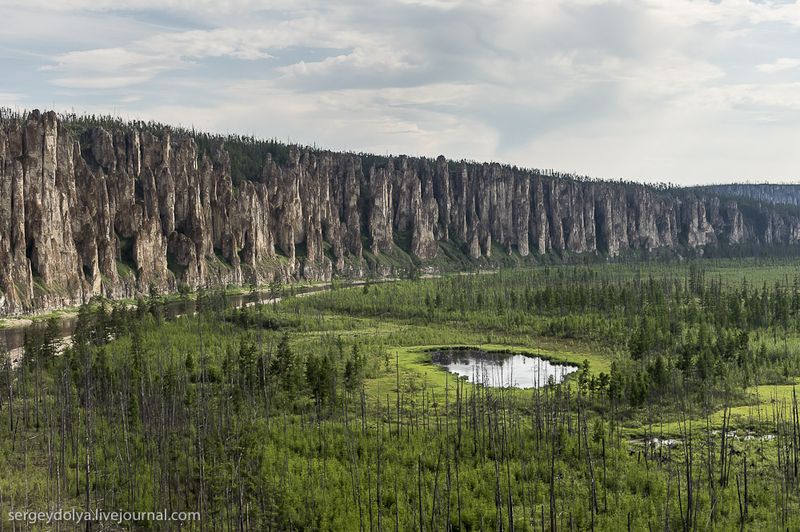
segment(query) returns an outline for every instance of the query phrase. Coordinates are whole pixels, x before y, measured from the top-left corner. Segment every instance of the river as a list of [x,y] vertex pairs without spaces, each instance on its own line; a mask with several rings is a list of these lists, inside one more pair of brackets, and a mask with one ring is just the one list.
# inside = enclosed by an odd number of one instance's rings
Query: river
[[[4,347],[10,354],[13,366],[21,359],[26,332],[37,324],[28,320],[19,320],[4,328],[0,329],[0,350]],[[269,291],[256,291],[255,293],[233,294],[226,295],[226,307],[231,308],[239,308],[259,303],[271,303],[280,301],[281,297],[273,298]],[[188,314],[194,314],[197,308],[195,300],[187,298],[170,300],[161,304],[162,313],[164,317],[173,318]],[[75,329],[78,319],[77,312],[58,316],[59,336],[63,346],[70,339]],[[305,287],[295,288],[293,292],[294,296],[301,296],[332,289],[332,284],[325,284]],[[357,286],[365,284],[359,281],[350,284],[349,286]]]

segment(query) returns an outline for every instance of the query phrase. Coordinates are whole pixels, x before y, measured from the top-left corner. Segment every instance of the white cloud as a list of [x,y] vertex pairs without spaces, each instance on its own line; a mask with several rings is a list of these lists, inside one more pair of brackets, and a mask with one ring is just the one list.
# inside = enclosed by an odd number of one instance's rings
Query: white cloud
[[[56,1],[46,0],[0,0],[0,8],[15,8],[20,7],[45,11],[62,12],[85,11],[97,12],[104,11],[140,11],[157,10],[180,11],[198,14],[241,13],[264,8],[264,2],[257,0],[60,0]],[[272,9],[285,9],[296,8],[310,3],[300,0],[270,0],[268,5]]]
[[[787,150],[758,148],[762,142],[782,147],[797,135],[800,86],[787,77],[800,63],[793,55],[800,18],[800,3],[745,0],[344,0],[335,3],[318,0],[278,0],[267,3],[250,0],[91,0],[0,0],[0,10],[10,13],[13,27],[0,36],[0,46],[23,49],[29,70],[6,64],[8,91],[26,94],[25,101],[52,102],[53,97],[89,110],[112,108],[131,115],[225,131],[291,138],[335,148],[447,155],[559,168],[608,177],[657,178],[683,175],[698,179],[724,179],[735,168],[754,174],[768,168],[776,177],[790,176],[800,161]],[[774,159],[759,165],[754,152]],[[61,20],[70,20],[67,31],[58,31]],[[745,150],[749,132],[755,148]]]
[[302,61],[275,69],[282,76],[281,83],[298,84],[306,83],[310,80],[323,80],[333,78],[337,82],[349,81],[352,83],[356,74],[381,77],[383,81],[387,81],[385,76],[394,76],[401,75],[412,70],[415,66],[406,55],[398,51],[385,48],[372,48],[368,50],[361,48],[356,48],[350,52],[325,58],[319,61],[311,62]]
[[[66,52],[56,56],[54,63],[43,66],[41,70],[61,73],[51,81],[57,85],[75,88],[113,88],[145,82],[165,71],[188,68],[194,60],[225,57],[243,60],[271,59],[270,49],[283,49],[293,46],[306,46],[335,48],[368,43],[356,32],[346,29],[339,31],[328,26],[316,16],[310,16],[299,19],[280,22],[267,29],[225,28],[157,33],[119,47]],[[331,62],[348,63],[363,67],[377,64],[375,57],[379,50],[373,49],[368,53],[360,47],[345,57],[326,60],[310,65],[299,63],[293,66],[298,75],[304,68],[321,72],[329,67]],[[289,75],[294,68],[287,67],[282,72]],[[393,59],[394,66],[399,66],[399,60]],[[387,51],[386,57],[393,55]]]
[[[776,111],[800,111],[800,82],[765,84],[736,84],[709,88],[692,96],[697,107],[712,105],[722,109],[741,109],[750,112],[770,113]],[[792,115],[791,120],[797,120]]]
[[420,6],[443,10],[449,10],[458,7],[463,3],[462,0],[399,0],[400,3],[409,5]]
[[666,21],[683,26],[692,26],[703,23],[707,23],[722,26],[735,26],[743,24],[760,24],[772,22],[776,22],[800,26],[800,5],[796,2],[785,2],[750,0],[644,0],[644,4],[657,13]]
[[195,30],[179,32],[157,33],[145,39],[132,43],[132,47],[143,50],[152,55],[161,54],[192,58],[231,56],[242,59],[260,59],[270,57],[268,49],[283,49],[291,46],[324,47],[335,48],[367,43],[368,41],[357,32],[347,28],[340,29],[333,26],[317,15],[306,15],[301,17],[279,21],[274,21],[267,27],[252,28],[249,24],[242,24],[237,27],[226,27],[207,30]]
[[274,45],[274,41],[261,38],[264,32],[244,32],[227,28],[213,31],[196,30],[192,31],[159,34],[140,42],[134,43],[134,47],[141,49],[152,56],[162,55],[192,59],[228,56],[240,59],[252,60],[270,58],[270,54],[265,51],[265,47]]
[[58,75],[51,81],[57,85],[70,88],[99,89],[111,89],[146,82],[162,71],[179,66],[179,60],[165,56],[157,57],[120,48],[107,48],[67,53],[60,56],[55,64],[43,66],[41,70],[54,72]]
[[800,66],[800,58],[780,58],[771,63],[760,64],[755,67],[760,71],[767,73],[775,73],[794,69]]

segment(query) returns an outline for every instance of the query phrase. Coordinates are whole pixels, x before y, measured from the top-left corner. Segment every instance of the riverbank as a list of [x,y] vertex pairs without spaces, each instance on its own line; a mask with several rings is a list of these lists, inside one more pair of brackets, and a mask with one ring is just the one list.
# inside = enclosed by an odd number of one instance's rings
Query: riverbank
[[[82,305],[73,305],[53,310],[14,314],[4,316],[0,315],[0,330],[6,329],[26,327],[38,322],[43,322],[53,318],[76,316]],[[343,288],[398,281],[397,277],[377,278],[337,279],[330,281],[301,281],[283,284],[281,288],[281,296],[285,296],[287,292],[317,288],[322,289]],[[222,292],[227,296],[244,296],[254,292],[262,294],[270,292],[270,285],[247,286],[242,285],[225,287]],[[156,296],[156,301],[160,304],[166,304],[183,301],[196,301],[198,294],[202,291],[197,290],[184,293],[175,292],[163,294]],[[100,305],[102,301],[108,304],[118,304],[137,305],[138,298],[122,298],[118,299],[101,297],[97,296],[90,302],[90,306]],[[499,271],[482,269],[474,272],[454,272],[447,275],[490,274]],[[418,277],[422,279],[440,278],[444,275],[426,273]],[[142,293],[140,299],[151,299],[148,295]],[[218,287],[210,290],[217,291]]]
[[[52,318],[63,318],[77,315],[82,305],[74,305],[54,310],[10,315],[0,318],[0,330],[26,327],[38,322],[45,322]],[[170,293],[156,296],[155,301],[159,304],[166,304],[183,301],[196,301],[198,295],[202,291],[194,291],[186,293]],[[255,292],[261,294],[268,293],[269,285],[260,285],[256,287],[233,286],[223,289],[224,296],[243,296]],[[282,287],[282,296],[288,291],[325,287],[332,287],[335,283],[321,281],[317,282],[304,281],[296,283],[287,284]],[[103,303],[118,305],[136,305],[138,300],[133,298],[124,298],[118,299],[97,297],[92,300],[89,306],[97,306]],[[143,294],[141,299],[150,299]],[[361,285],[366,281],[360,281]]]

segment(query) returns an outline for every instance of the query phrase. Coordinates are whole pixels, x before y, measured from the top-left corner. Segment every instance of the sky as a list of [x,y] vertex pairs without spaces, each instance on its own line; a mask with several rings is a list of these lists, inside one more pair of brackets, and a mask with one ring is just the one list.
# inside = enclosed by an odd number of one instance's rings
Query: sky
[[339,150],[503,162],[531,168],[552,169],[606,179],[693,184],[751,181],[800,181],[800,3],[782,0],[279,0],[0,0],[0,107],[112,114],[123,118],[153,120],[215,132],[249,134]]

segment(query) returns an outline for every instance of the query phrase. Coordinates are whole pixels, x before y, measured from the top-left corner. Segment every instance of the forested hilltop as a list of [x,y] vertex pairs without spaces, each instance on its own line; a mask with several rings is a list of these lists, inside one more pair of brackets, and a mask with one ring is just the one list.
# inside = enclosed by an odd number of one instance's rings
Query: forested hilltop
[[525,169],[494,163],[343,153],[237,136],[221,137],[152,123],[124,122],[112,118],[58,115],[52,112],[21,115],[5,111],[0,126],[0,313],[50,309],[83,302],[97,295],[116,298],[210,286],[262,284],[274,279],[328,280],[335,277],[395,276],[417,270],[435,272],[554,260],[651,254],[717,254],[792,253],[800,238],[800,214],[793,208],[739,202],[695,191],[600,181],[549,171]]

